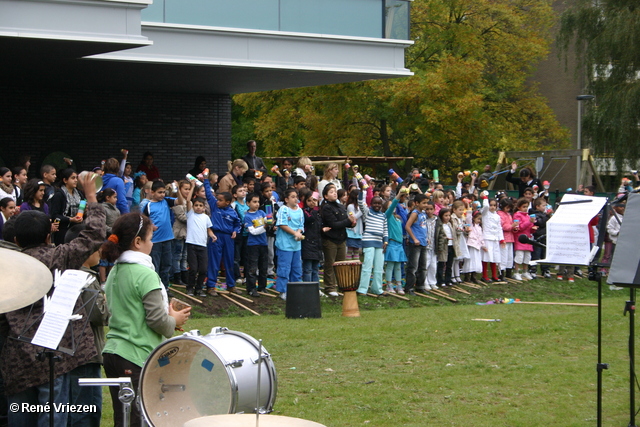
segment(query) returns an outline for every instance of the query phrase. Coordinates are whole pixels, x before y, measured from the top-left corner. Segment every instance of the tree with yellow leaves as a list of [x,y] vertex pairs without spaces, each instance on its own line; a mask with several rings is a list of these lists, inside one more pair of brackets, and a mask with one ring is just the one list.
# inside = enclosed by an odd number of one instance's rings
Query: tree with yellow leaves
[[266,155],[351,155],[414,156],[414,165],[453,174],[463,167],[486,163],[495,158],[498,151],[514,149],[541,149],[568,145],[568,132],[560,127],[553,113],[528,79],[537,62],[547,55],[550,42],[550,28],[555,18],[549,1],[531,0],[417,0],[412,5],[411,29],[415,44],[407,50],[406,64],[416,75],[405,78],[237,95],[234,100],[253,121],[256,139],[262,140]]

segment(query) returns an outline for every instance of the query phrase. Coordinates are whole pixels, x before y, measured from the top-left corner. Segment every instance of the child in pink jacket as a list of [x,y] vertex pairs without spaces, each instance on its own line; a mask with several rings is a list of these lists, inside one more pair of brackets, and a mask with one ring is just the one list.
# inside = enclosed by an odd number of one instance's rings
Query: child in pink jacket
[[[537,228],[534,224],[534,219],[529,216],[528,212],[529,200],[522,198],[516,202],[516,211],[514,215],[514,222],[517,222],[513,233],[515,254],[514,261],[516,265],[516,272],[513,278],[516,280],[533,280],[529,272],[529,264],[531,260],[531,254],[533,250],[532,245],[520,243],[517,238],[521,235],[525,235],[529,237]],[[524,268],[524,274],[520,274],[521,268]]]

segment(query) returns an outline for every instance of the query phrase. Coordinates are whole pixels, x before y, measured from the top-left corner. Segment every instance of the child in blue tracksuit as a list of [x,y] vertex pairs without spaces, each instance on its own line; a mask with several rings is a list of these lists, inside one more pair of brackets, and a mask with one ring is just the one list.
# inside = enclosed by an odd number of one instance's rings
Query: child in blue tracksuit
[[277,270],[276,290],[281,293],[281,298],[286,300],[287,283],[292,282],[297,282],[301,281],[302,275],[301,242],[303,238],[304,226],[304,216],[303,211],[298,205],[298,195],[295,189],[290,188],[285,191],[284,196],[285,205],[280,208],[277,215],[276,246],[276,252],[278,257]]
[[246,199],[249,210],[244,213],[244,227],[248,232],[245,270],[246,286],[247,293],[251,296],[256,297],[260,296],[259,292],[265,291],[267,283],[268,248],[266,230],[268,226],[265,221],[266,215],[263,211],[259,210],[260,202],[260,196],[256,193],[251,193]]
[[235,289],[234,264],[235,249],[234,240],[241,230],[239,218],[236,211],[231,207],[232,195],[226,192],[218,193],[214,198],[208,179],[205,178],[204,183],[206,197],[211,209],[211,218],[214,233],[217,237],[216,242],[208,242],[208,263],[207,286],[209,291],[213,291],[216,285],[221,261],[224,263],[226,274],[226,280],[227,290],[231,292],[241,293]]

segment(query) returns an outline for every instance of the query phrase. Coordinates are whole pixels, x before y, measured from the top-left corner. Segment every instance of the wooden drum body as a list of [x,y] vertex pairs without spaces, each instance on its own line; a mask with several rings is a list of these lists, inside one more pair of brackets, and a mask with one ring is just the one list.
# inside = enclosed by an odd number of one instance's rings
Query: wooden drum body
[[359,287],[360,278],[362,265],[360,261],[355,261],[340,261],[333,264],[336,279],[339,290],[344,293],[343,306],[343,311],[342,315],[345,317],[360,317],[356,291]]
[[341,292],[356,291],[359,286],[362,263],[359,261],[340,261],[333,264],[335,274],[338,287]]

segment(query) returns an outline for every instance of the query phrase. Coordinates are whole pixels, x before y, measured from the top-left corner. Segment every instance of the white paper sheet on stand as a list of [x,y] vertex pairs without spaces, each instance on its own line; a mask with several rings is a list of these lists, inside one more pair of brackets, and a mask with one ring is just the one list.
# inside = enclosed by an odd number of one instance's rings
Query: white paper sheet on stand
[[79,270],[67,270],[63,273],[55,272],[54,291],[52,296],[48,301],[45,295],[45,312],[42,320],[32,340],[32,344],[56,350],[60,342],[63,337],[73,313],[76,302],[82,290],[91,280],[90,274]]
[[598,214],[606,202],[606,198],[586,196],[573,194],[565,194],[561,202],[584,201],[584,203],[561,204],[547,224],[547,243],[546,258],[536,262],[541,263],[578,265],[589,265],[591,254],[588,225],[592,218]]

